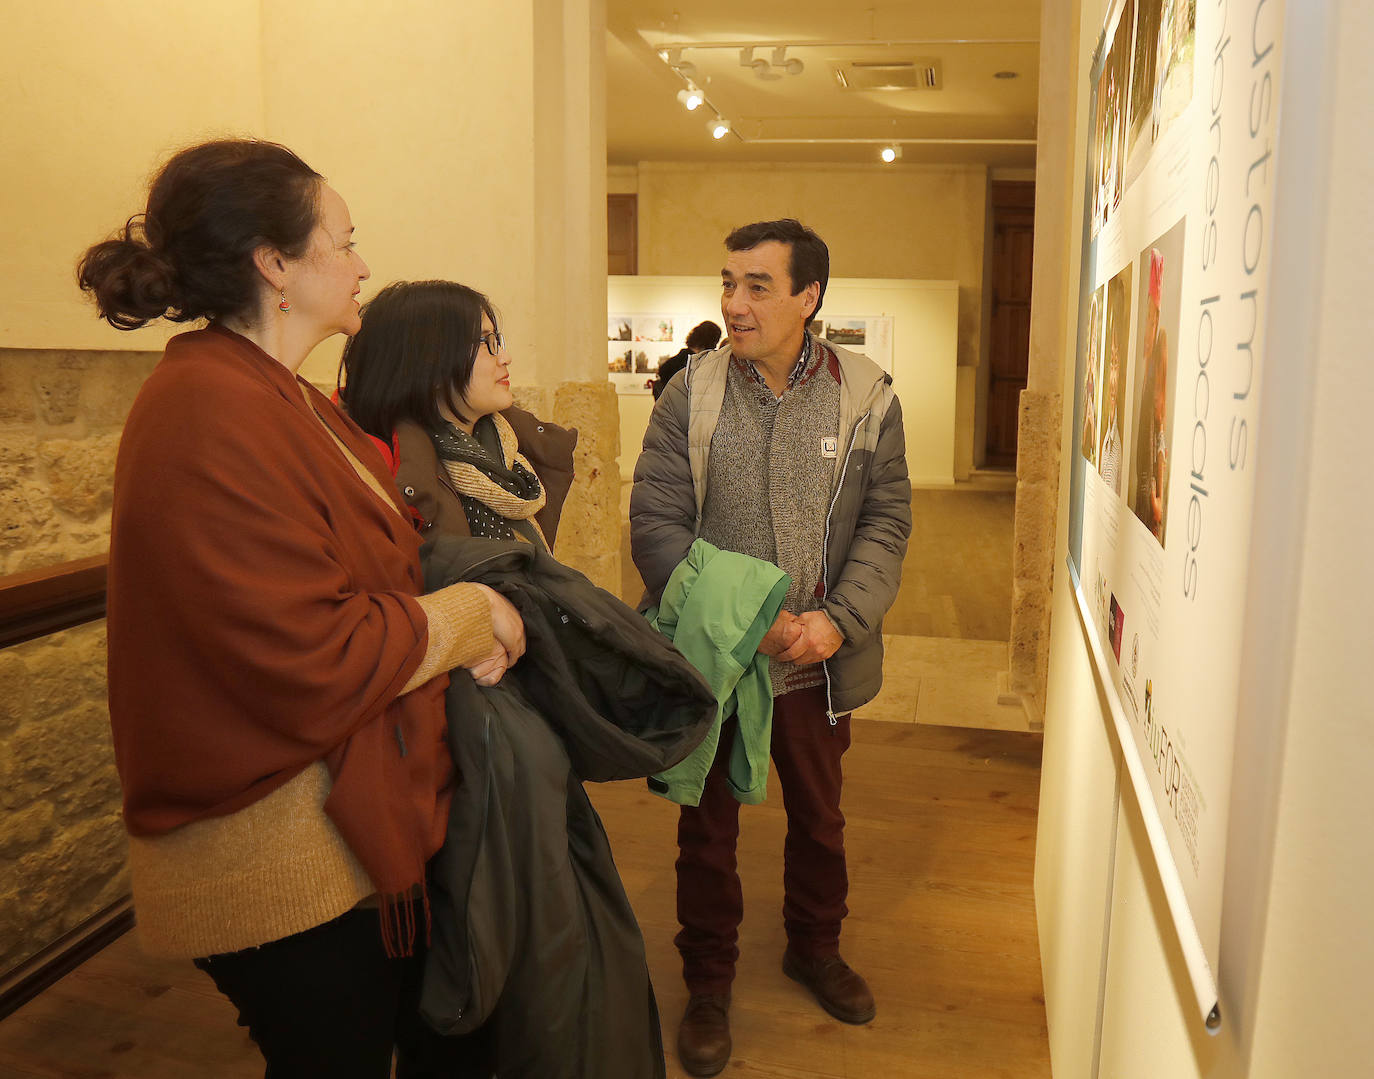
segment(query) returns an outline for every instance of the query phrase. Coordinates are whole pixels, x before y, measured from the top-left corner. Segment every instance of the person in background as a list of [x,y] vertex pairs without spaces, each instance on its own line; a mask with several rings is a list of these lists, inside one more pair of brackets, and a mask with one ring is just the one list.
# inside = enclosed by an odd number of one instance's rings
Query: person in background
[[151,185],[146,211],[83,256],[77,276],[111,326],[132,330],[161,318],[210,324],[172,339],[129,413],[116,465],[108,581],[109,711],[124,803],[140,941],[151,954],[192,958],[234,1004],[273,1075],[379,1078],[411,1078],[462,1074],[464,1042],[440,1038],[421,1023],[416,1004],[427,937],[426,863],[444,839],[455,771],[444,741],[446,671],[461,666],[489,686],[524,652],[524,626],[514,608],[491,588],[463,583],[423,596],[418,536],[369,438],[297,372],[317,343],[359,330],[358,292],[367,276],[345,200],[290,150],[270,142],[226,139],[173,155]]
[[[744,225],[726,237],[721,306],[729,340],[673,378],[653,410],[635,474],[630,506],[632,555],[654,603],[698,536],[718,548],[770,562],[791,578],[782,608],[757,650],[768,656],[773,707],[770,750],[782,785],[788,825],[784,856],[785,974],[806,986],[825,1010],[846,1023],[868,1023],[876,1013],[875,1001],[864,979],[839,956],[839,940],[848,889],[841,796],[841,759],[850,742],[850,711],[873,699],[882,683],[882,618],[895,598],[912,521],[901,407],[888,376],[872,360],[814,337],[805,329],[822,307],[830,256],[821,238],[794,219]],[[714,1076],[726,1066],[732,1049],[728,1019],[743,901],[736,863],[739,803],[729,790],[728,773],[737,720],[722,726],[717,752],[697,806],[681,806],[678,831],[677,894],[681,931],[676,937],[690,998],[679,1028],[678,1053],[684,1068],[694,1076]]]
[[652,386],[652,391],[655,401],[661,396],[666,385],[676,373],[685,367],[690,357],[696,353],[715,348],[722,335],[721,327],[708,319],[700,323],[689,332],[683,349],[673,356],[661,363]]
[[381,290],[363,309],[360,330],[347,342],[343,357],[345,383],[339,395],[350,416],[378,443],[426,540],[445,533],[532,542],[552,550],[561,509],[573,479],[573,452],[577,434],[515,407],[509,373],[511,361],[494,307],[483,293],[452,281],[397,282]]

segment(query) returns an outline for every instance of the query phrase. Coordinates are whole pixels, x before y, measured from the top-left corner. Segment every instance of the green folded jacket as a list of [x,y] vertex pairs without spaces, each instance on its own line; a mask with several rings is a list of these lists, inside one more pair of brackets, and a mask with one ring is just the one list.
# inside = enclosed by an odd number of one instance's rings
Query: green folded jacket
[[757,648],[778,615],[791,580],[779,567],[751,556],[721,550],[701,538],[696,540],[665,586],[661,604],[644,612],[652,625],[664,634],[704,677],[717,698],[717,717],[705,739],[683,762],[648,779],[650,790],[680,804],[698,806],[708,773],[717,752],[722,721],[733,715],[738,716],[738,733],[730,750],[728,778],[733,797],[745,804],[761,804],[766,798],[773,702],[768,656],[759,655]]

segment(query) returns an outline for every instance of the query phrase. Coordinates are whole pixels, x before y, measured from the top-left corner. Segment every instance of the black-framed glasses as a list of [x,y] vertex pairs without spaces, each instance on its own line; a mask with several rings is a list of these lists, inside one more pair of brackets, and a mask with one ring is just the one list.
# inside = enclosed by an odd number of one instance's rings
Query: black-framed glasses
[[484,334],[479,337],[479,343],[484,345],[491,356],[496,357],[505,349],[505,342],[503,334],[499,331],[491,331]]

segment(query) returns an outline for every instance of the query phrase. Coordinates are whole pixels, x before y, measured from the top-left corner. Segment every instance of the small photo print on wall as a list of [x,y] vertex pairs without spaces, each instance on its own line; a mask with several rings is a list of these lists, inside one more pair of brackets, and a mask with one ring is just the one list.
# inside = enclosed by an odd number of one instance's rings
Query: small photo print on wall
[[647,316],[635,316],[633,322],[633,334],[635,342],[670,342],[674,340],[674,320],[672,316],[666,315],[651,315]]
[[1126,469],[1126,455],[1122,435],[1124,423],[1123,403],[1128,367],[1132,266],[1128,263],[1106,286],[1103,367],[1103,382],[1099,418],[1100,443],[1098,462],[1099,473],[1114,494],[1121,495],[1123,487],[1122,478]]
[[1129,501],[1134,513],[1161,545],[1165,547],[1168,482],[1172,473],[1169,459],[1174,413],[1171,385],[1174,379],[1170,350],[1171,341],[1176,349],[1179,330],[1185,225],[1182,220],[1141,253],[1137,340],[1139,353],[1133,396],[1133,447]]
[[1114,592],[1110,599],[1110,610],[1108,627],[1109,641],[1116,660],[1120,662],[1123,637],[1124,633],[1124,612]]
[[623,349],[614,346],[609,350],[608,365],[608,373],[629,373],[633,371],[633,360],[634,352],[633,348]]
[[609,315],[608,320],[608,341],[617,342],[627,342],[633,340],[633,333],[630,315]]
[[1094,293],[1089,304],[1088,323],[1084,361],[1083,412],[1080,451],[1088,463],[1096,467],[1098,459],[1098,433],[1100,429],[1098,415],[1102,374],[1102,339],[1103,301],[1106,289],[1104,285]]
[[847,347],[865,345],[867,340],[867,320],[852,318],[831,319],[826,328],[826,339],[836,344]]

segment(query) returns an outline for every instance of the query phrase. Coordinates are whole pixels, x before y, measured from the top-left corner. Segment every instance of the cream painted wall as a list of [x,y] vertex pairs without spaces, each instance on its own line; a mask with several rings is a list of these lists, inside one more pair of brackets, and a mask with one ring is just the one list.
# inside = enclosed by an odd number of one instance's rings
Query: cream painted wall
[[[971,166],[714,165],[646,162],[638,167],[639,272],[646,274],[709,275],[719,270],[724,237],[736,226],[757,220],[794,216],[816,229],[830,247],[832,277],[956,280],[959,284],[959,366],[977,367],[982,357],[984,262],[988,177],[986,168]],[[961,378],[957,409],[956,478],[966,478],[972,466],[976,380]]]
[[[514,356],[528,364],[533,350],[534,302],[523,282],[534,257],[533,84],[528,74],[534,62],[530,3],[454,5],[438,0],[414,3],[404,19],[390,6],[343,0],[293,0],[272,9],[271,31],[263,39],[267,131],[311,162],[349,202],[359,246],[372,271],[363,299],[394,279],[454,278],[488,293],[502,313]],[[337,339],[317,348],[305,372],[311,379],[332,381],[342,341]],[[536,372],[515,367],[517,381],[538,381]]]
[[829,244],[833,277],[953,280],[960,282],[959,365],[975,366],[979,359],[987,185],[986,169],[968,166],[856,166],[774,165],[718,167],[699,164],[641,163],[639,170],[639,257],[641,274],[714,275],[721,266],[724,237],[735,227],[753,221],[793,215],[815,229]]
[[607,194],[638,194],[638,169],[634,166],[607,166]]
[[147,182],[158,161],[185,144],[218,135],[261,134],[264,129],[263,64],[259,0],[221,0],[214,4],[189,4],[176,0],[142,0],[136,5],[94,4],[78,0],[56,0],[40,4],[6,4],[0,45],[0,157],[0,307],[0,347],[158,350],[171,331],[161,328],[122,334],[99,321],[74,284],[74,265],[85,248],[116,229],[142,204]]
[[[1225,1022],[1215,1039],[1202,1034],[1131,792],[1114,801],[1115,757],[1061,560],[1056,583],[1036,872],[1036,892],[1054,1073],[1057,1079],[1248,1077],[1254,1079],[1364,1075],[1374,1057],[1374,1025],[1367,1020],[1374,958],[1369,896],[1374,893],[1374,842],[1366,823],[1374,814],[1368,762],[1374,744],[1365,675],[1369,646],[1366,606],[1374,590],[1374,567],[1367,554],[1374,537],[1374,482],[1359,468],[1374,394],[1374,373],[1364,358],[1368,333],[1364,280],[1374,229],[1366,210],[1374,154],[1363,131],[1374,85],[1361,45],[1374,37],[1374,8],[1350,3],[1289,0],[1289,45],[1302,35],[1315,46],[1306,65],[1290,59],[1286,77],[1321,84],[1307,126],[1331,125],[1332,153],[1298,163],[1322,177],[1315,197],[1289,202],[1293,232],[1305,233],[1320,257],[1311,277],[1318,299],[1311,325],[1292,333],[1307,351],[1303,364],[1287,366],[1301,389],[1274,408],[1304,430],[1310,404],[1310,450],[1266,464],[1297,504],[1293,547],[1256,553],[1294,574],[1292,623],[1255,626],[1256,641],[1277,637],[1282,645],[1275,733],[1275,788],[1232,814],[1246,827],[1272,818],[1272,858],[1263,849],[1234,852],[1228,864],[1228,918],[1237,904],[1258,911],[1252,932],[1226,935],[1221,960]],[[1076,65],[1081,82],[1106,6],[1103,0],[1045,0],[1045,25],[1071,26],[1081,16]],[[1071,417],[1065,415],[1058,551],[1065,550]],[[1231,866],[1246,859],[1257,863],[1261,895],[1247,895]],[[1082,193],[1082,152],[1061,181]],[[1284,587],[1281,574],[1254,589],[1257,596]],[[1082,143],[1085,94],[1079,93],[1076,142]],[[1076,296],[1072,281],[1057,299],[1041,292],[1038,303]],[[1062,385],[1071,409],[1073,373],[1069,366]],[[1109,906],[1111,936],[1104,956],[1101,944]],[[1067,101],[1041,103],[1075,116]]]
[[[548,384],[603,375],[595,347],[605,290],[595,261],[604,258],[604,128],[600,61],[605,24],[599,0],[492,0],[456,5],[444,0],[411,0],[404,11],[359,0],[222,0],[202,5],[156,0],[125,6],[59,0],[41,5],[9,5],[0,42],[0,120],[7,166],[0,175],[0,347],[157,349],[170,331],[161,328],[125,335],[103,325],[72,283],[78,254],[142,206],[148,180],[162,159],[179,147],[216,135],[263,136],[287,143],[328,179],[349,203],[362,253],[373,271],[363,299],[394,278],[454,277],[490,293],[504,316],[519,382]],[[333,381],[340,340],[319,348],[303,372],[315,381]]]

